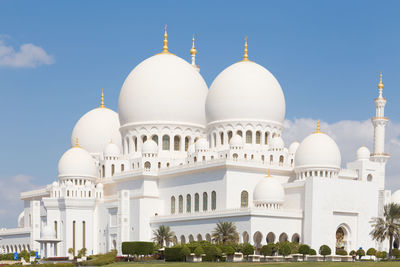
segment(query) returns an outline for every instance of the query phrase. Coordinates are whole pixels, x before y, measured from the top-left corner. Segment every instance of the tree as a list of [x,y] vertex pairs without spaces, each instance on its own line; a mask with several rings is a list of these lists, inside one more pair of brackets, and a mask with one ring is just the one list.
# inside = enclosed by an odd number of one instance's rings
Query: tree
[[237,243],[239,238],[239,233],[238,235],[237,229],[234,223],[232,222],[223,222],[219,221],[216,226],[212,234],[212,237],[215,242],[219,242],[225,245],[228,242]]
[[376,254],[376,250],[374,248],[370,248],[368,249],[366,254],[370,256],[375,256]]
[[289,244],[288,242],[284,242],[280,245],[279,250],[279,254],[283,256],[284,256],[284,258],[291,253],[291,249]]
[[205,253],[204,252],[204,251],[202,247],[201,246],[197,246],[195,250],[194,249],[194,253],[196,256],[200,256]]
[[166,245],[167,244],[173,241],[174,232],[171,231],[169,226],[161,225],[160,225],[158,229],[154,230],[153,231],[153,240],[159,244],[160,244],[161,248],[165,247],[164,246],[164,241]]
[[370,233],[373,239],[378,241],[382,243],[385,239],[389,239],[389,258],[392,254],[393,239],[395,235],[400,235],[400,205],[393,203],[391,203],[384,206],[384,213],[383,217],[377,217],[373,218],[371,222],[373,229]]
[[272,243],[268,243],[268,244],[263,246],[260,251],[262,255],[267,256],[273,256],[273,255],[277,250],[277,249],[276,245]]
[[227,246],[223,248],[224,253],[227,255],[233,255],[235,253],[235,249],[231,246]]
[[86,248],[82,248],[82,249],[78,251],[78,258],[81,258],[85,256],[86,254],[87,249]]
[[73,256],[75,256],[75,252],[73,248],[69,248],[68,251],[68,253],[72,255]]
[[19,253],[18,257],[19,259],[23,258],[25,261],[26,262],[30,263],[29,262],[29,254],[27,250],[23,250]]
[[306,244],[301,244],[299,247],[299,253],[303,255],[303,262],[305,258],[305,255],[309,254],[311,248]]
[[377,258],[383,259],[387,258],[387,252],[385,251],[378,251],[376,255]]
[[250,255],[254,254],[254,248],[251,244],[247,243],[243,245],[242,251],[243,255],[247,256],[246,257],[247,259],[249,254]]
[[356,251],[356,255],[359,257],[359,261],[363,255],[364,257],[365,255],[365,251],[363,249],[359,249]]
[[316,255],[317,254],[316,251],[317,250],[311,249],[310,248],[309,255]]
[[323,256],[324,258],[324,262],[327,255],[331,255],[331,251],[330,247],[326,245],[322,245],[319,250],[319,254]]
[[400,250],[398,248],[394,248],[392,251],[392,256],[397,257],[395,258],[399,258],[400,256]]
[[185,258],[185,262],[186,261],[186,257],[190,255],[190,253],[191,253],[189,248],[185,245],[184,245],[181,250],[180,252],[181,256]]

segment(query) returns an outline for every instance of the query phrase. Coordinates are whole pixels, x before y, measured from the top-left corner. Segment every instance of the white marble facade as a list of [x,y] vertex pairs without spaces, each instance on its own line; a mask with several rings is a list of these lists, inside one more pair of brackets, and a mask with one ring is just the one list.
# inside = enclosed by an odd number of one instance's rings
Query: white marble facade
[[123,241],[152,240],[152,230],[161,225],[169,225],[176,235],[174,243],[182,243],[194,240],[208,240],[218,221],[234,221],[240,234],[240,242],[249,242],[257,246],[281,240],[298,241],[309,244],[314,249],[325,243],[333,249],[336,245],[336,231],[342,231],[341,246],[348,250],[373,247],[384,250],[386,245],[373,242],[369,235],[371,218],[381,215],[384,204],[393,201],[400,202],[400,192],[392,196],[385,188],[385,167],[388,157],[384,148],[385,129],[388,119],[384,114],[386,100],[382,94],[383,87],[382,78],[378,86],[378,96],[375,100],[376,115],[372,120],[374,127],[374,145],[372,153],[364,146],[355,151],[356,160],[345,165],[341,160],[340,150],[333,139],[316,126],[316,130],[303,140],[286,146],[281,136],[285,114],[285,98],[279,83],[267,69],[247,58],[247,42],[244,59],[230,66],[220,73],[208,89],[195,62],[196,50],[193,43],[191,64],[169,52],[166,32],[163,51],[147,59],[134,68],[125,80],[120,93],[118,114],[104,106],[103,94],[100,106],[83,115],[74,127],[71,138],[71,148],[61,157],[58,167],[58,179],[42,189],[22,193],[21,198],[24,202],[24,209],[18,219],[18,228],[0,230],[0,250],[4,253],[24,250],[39,250],[42,256],[67,256],[69,247],[77,251],[85,246],[89,254],[103,253],[115,248],[119,250]]

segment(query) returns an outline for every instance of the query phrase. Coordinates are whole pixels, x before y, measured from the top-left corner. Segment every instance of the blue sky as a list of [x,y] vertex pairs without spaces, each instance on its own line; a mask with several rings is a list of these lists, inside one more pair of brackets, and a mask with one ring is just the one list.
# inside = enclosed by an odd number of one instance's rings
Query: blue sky
[[[164,24],[168,24],[169,46],[171,52],[189,61],[192,33],[196,34],[197,62],[201,67],[201,73],[209,86],[224,68],[241,59],[243,51],[244,35],[248,36],[250,58],[269,69],[280,82],[285,94],[286,101],[287,119],[294,122],[298,119],[321,119],[328,127],[344,120],[363,122],[374,115],[373,99],[376,95],[379,72],[384,72],[384,94],[388,100],[386,111],[395,127],[399,123],[400,77],[400,18],[398,14],[400,2],[395,1],[308,1],[67,1],[0,1],[0,102],[1,121],[0,142],[0,184],[18,180],[15,190],[24,189],[51,182],[56,179],[58,159],[69,146],[71,132],[76,121],[86,112],[99,105],[100,91],[104,87],[107,106],[117,111],[119,91],[126,76],[137,64],[161,50]],[[32,44],[34,48],[42,48],[35,59],[24,59],[18,64],[1,63],[2,51],[12,48],[17,54],[23,44]],[[2,202],[0,206],[0,225],[13,226],[15,219],[1,214]],[[397,132],[392,134],[395,143],[397,139]]]

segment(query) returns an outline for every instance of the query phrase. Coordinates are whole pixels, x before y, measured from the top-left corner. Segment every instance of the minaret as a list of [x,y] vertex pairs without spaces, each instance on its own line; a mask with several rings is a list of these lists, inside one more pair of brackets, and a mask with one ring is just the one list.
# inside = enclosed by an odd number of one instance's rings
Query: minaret
[[372,122],[374,129],[374,150],[370,158],[374,161],[382,162],[386,162],[387,158],[390,156],[384,152],[385,136],[385,129],[388,122],[388,118],[384,114],[384,110],[386,103],[386,99],[382,96],[384,85],[382,81],[382,73],[380,73],[380,81],[378,85],[379,93],[378,97],[374,101],[376,108],[376,115],[372,118]]
[[191,59],[191,63],[194,68],[198,71],[200,71],[200,67],[196,65],[195,59],[196,57],[197,51],[195,47],[195,40],[194,35],[193,33],[192,44],[192,48],[190,49]]

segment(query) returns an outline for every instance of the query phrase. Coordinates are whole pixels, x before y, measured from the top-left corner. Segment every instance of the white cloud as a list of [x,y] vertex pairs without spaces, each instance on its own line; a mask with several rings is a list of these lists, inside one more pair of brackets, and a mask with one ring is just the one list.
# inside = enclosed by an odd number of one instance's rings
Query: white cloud
[[[321,130],[331,136],[337,143],[341,152],[342,158],[342,167],[346,167],[346,163],[355,160],[356,150],[363,145],[367,146],[372,153],[373,149],[373,127],[370,120],[360,121],[349,121],[345,120],[329,124],[321,121]],[[388,189],[395,190],[400,189],[400,165],[396,163],[400,161],[400,124],[389,122],[386,129],[386,140],[385,149],[391,156],[386,165],[386,188]],[[284,122],[285,129],[283,133],[283,137],[287,146],[296,139],[300,142],[316,129],[317,120],[301,118],[303,119],[296,119],[292,121],[288,120]]]
[[0,216],[0,228],[5,227],[17,227],[17,219],[19,214],[23,209],[23,201],[20,200],[20,193],[25,191],[32,190],[38,187],[34,184],[35,180],[32,176],[24,175],[23,174],[7,178],[5,177],[0,177]]
[[11,46],[6,45],[4,41],[0,39],[0,66],[6,67],[23,68],[34,68],[41,65],[49,65],[54,63],[55,61],[53,56],[48,54],[44,49],[40,47],[30,43],[24,44],[21,45],[18,51],[17,51]]

